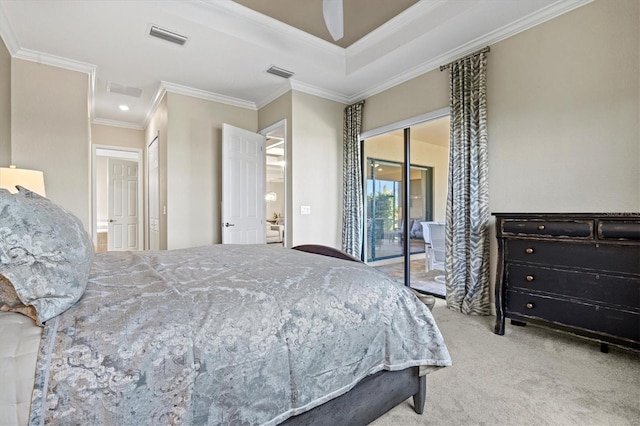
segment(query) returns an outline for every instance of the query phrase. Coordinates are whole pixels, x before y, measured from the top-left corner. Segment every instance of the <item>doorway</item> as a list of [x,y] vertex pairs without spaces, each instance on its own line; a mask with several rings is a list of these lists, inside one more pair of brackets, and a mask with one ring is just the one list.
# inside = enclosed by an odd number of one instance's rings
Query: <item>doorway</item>
[[92,152],[93,185],[92,189],[93,211],[93,241],[96,252],[132,250],[140,250],[143,239],[142,214],[142,174],[141,150],[99,145],[93,145]]
[[267,244],[286,246],[289,235],[286,231],[288,206],[287,184],[286,173],[287,155],[286,118],[260,131],[266,137],[265,156],[265,192],[266,238]]
[[444,249],[439,240],[435,253],[429,231],[434,228],[434,236],[444,229],[448,176],[449,136],[450,118],[448,108],[381,129],[363,133],[362,148],[365,203],[364,221],[365,225],[364,254],[366,262],[408,286],[422,292],[444,297],[446,292],[444,280],[444,263],[440,261],[444,255]]

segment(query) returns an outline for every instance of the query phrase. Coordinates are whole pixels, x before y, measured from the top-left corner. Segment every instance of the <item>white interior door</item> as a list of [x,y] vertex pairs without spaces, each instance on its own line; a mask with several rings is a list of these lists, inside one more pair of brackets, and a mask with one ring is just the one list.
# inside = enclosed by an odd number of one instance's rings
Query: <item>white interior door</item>
[[265,186],[264,151],[265,139],[263,135],[258,134],[223,123],[222,136],[223,141],[222,146],[222,244],[261,244],[265,242],[264,184]]
[[115,158],[109,158],[109,174],[109,198],[108,209],[109,213],[108,234],[108,251],[138,250],[138,214],[138,162],[129,161]]

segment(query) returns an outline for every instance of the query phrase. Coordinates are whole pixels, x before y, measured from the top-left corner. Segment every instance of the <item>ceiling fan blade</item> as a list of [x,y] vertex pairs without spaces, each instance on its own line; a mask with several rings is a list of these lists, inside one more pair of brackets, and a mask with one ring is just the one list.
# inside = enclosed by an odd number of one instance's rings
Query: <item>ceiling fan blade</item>
[[323,16],[328,30],[332,37],[335,41],[340,40],[344,35],[343,5],[343,0],[323,0]]

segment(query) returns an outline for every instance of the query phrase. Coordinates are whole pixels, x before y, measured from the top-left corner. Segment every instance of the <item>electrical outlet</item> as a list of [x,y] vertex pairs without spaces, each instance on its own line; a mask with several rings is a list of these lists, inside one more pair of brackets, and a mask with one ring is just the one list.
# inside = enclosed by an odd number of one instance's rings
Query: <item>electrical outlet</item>
[[300,214],[303,215],[309,215],[310,213],[310,206],[301,206],[300,209]]

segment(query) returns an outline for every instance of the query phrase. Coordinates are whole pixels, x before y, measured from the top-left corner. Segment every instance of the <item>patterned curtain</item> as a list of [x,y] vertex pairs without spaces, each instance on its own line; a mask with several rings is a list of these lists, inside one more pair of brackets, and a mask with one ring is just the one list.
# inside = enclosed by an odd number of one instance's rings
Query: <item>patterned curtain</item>
[[342,246],[344,252],[361,259],[363,233],[363,204],[361,162],[360,135],[362,123],[362,113],[364,101],[345,107],[344,117],[343,140],[343,211]]
[[448,191],[446,214],[446,255],[445,259],[446,283],[446,299],[448,308],[468,314],[490,315],[489,276],[489,244],[488,225],[490,216],[488,204],[488,140],[486,120],[486,52],[481,52],[450,64],[450,97],[451,119]]

